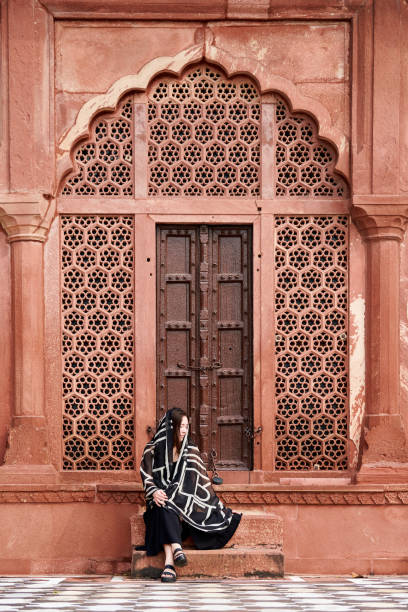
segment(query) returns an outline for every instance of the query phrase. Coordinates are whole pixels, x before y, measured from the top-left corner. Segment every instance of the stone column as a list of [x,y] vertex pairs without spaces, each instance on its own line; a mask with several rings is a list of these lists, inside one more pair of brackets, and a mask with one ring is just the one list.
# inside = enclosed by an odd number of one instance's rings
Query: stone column
[[[361,467],[357,480],[387,480],[406,478],[408,473],[408,454],[407,433],[404,429],[401,417],[399,396],[400,384],[399,358],[400,346],[399,326],[400,244],[403,238],[408,217],[408,206],[390,203],[365,204],[366,200],[377,198],[369,196],[355,196],[352,212],[353,219],[365,241],[367,250],[366,299],[366,400],[367,404],[364,425],[364,437]],[[380,200],[393,201],[393,196],[380,196]]]
[[0,222],[6,232],[11,251],[11,269],[14,375],[14,395],[13,414],[4,465],[0,471],[29,472],[38,473],[52,470],[48,449],[46,421],[44,411],[44,293],[43,270],[43,247],[54,212],[54,202],[36,194],[8,194],[0,196]]

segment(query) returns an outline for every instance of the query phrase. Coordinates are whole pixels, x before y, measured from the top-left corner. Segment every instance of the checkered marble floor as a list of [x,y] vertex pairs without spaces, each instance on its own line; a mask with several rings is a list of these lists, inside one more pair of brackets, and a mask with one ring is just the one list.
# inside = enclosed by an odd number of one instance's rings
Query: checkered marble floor
[[206,580],[180,580],[174,584],[163,584],[159,581],[142,581],[121,577],[43,577],[0,577],[0,611],[21,611],[62,612],[81,611],[104,612],[156,611],[181,612],[201,611],[206,612],[256,612],[260,611],[277,612],[334,612],[359,611],[382,612],[406,612],[408,608],[408,577],[326,578],[290,576],[284,579],[243,581],[239,580],[210,581]]

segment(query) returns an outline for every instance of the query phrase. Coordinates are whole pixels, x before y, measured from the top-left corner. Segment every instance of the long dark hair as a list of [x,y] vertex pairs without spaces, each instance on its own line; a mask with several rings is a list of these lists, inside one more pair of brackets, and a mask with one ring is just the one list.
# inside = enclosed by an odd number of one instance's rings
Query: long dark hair
[[187,417],[187,413],[182,409],[175,406],[172,410],[171,415],[173,423],[173,444],[176,448],[178,453],[180,452],[182,444],[182,440],[180,438],[180,428],[183,416]]

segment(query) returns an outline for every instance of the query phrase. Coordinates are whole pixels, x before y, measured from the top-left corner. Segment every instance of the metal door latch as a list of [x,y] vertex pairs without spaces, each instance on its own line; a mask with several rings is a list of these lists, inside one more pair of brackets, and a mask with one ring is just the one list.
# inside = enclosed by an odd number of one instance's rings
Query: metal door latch
[[255,430],[251,429],[250,427],[246,427],[244,431],[245,436],[249,439],[253,440],[256,436],[261,434],[263,430],[263,428],[264,427],[260,426]]
[[199,371],[204,373],[206,370],[210,370],[219,369],[222,367],[222,363],[217,361],[213,360],[213,362],[207,366],[196,366],[191,364],[189,365],[188,366],[180,362],[176,364],[178,368],[183,369],[194,371]]

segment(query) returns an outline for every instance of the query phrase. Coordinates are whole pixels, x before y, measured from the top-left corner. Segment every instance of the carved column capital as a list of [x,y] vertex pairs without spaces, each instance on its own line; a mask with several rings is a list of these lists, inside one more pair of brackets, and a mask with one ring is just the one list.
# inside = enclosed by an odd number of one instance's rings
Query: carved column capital
[[48,232],[50,226],[55,213],[55,200],[50,196],[41,194],[13,193],[0,194],[0,222],[7,235],[9,242],[24,241],[30,241],[45,242]]
[[354,222],[365,240],[394,240],[401,242],[403,238],[408,220],[408,201],[404,202],[399,196],[382,196],[371,195],[367,196],[355,196],[353,199],[353,205],[351,211],[351,215]]

